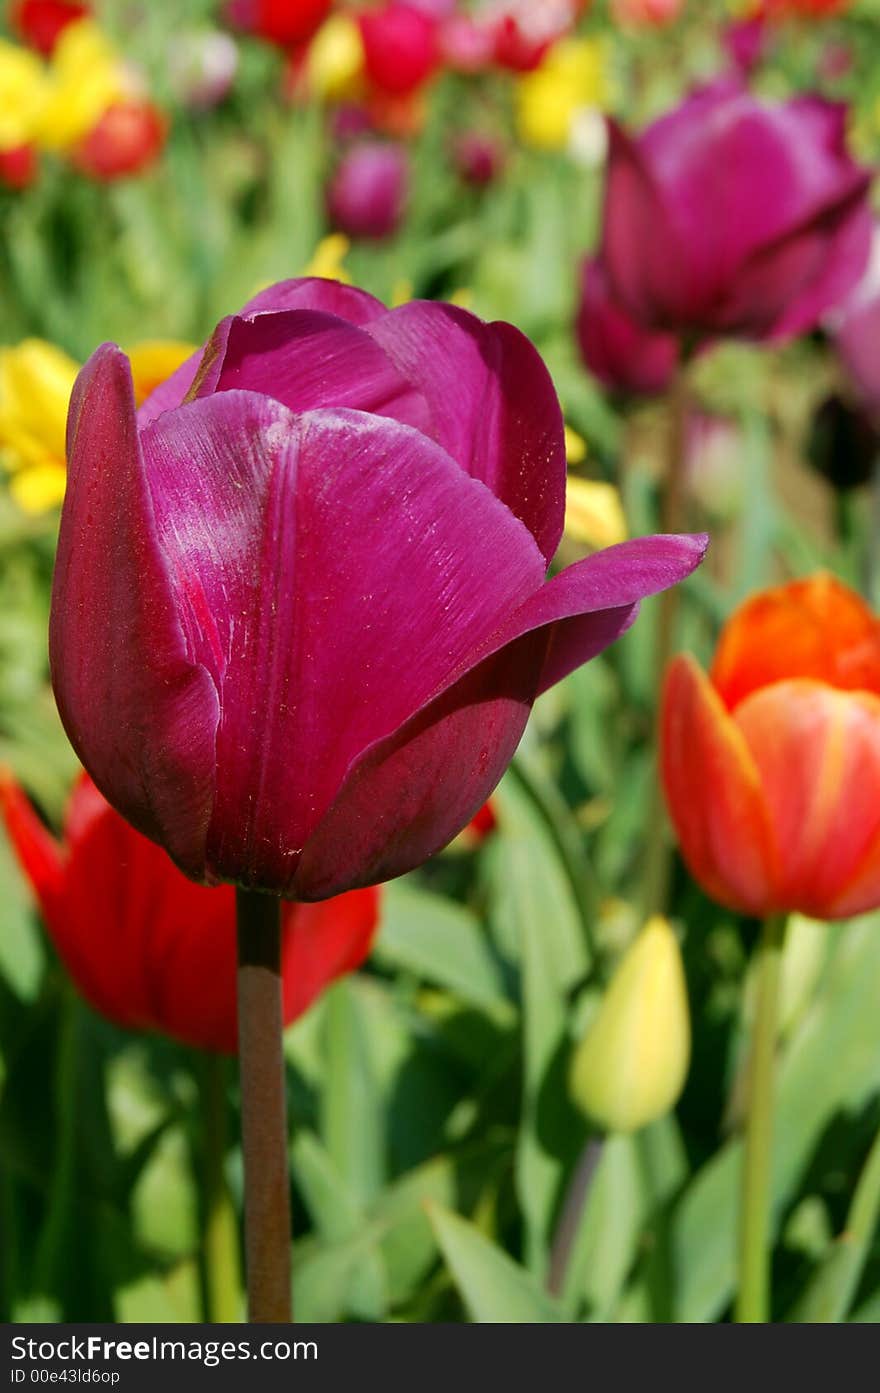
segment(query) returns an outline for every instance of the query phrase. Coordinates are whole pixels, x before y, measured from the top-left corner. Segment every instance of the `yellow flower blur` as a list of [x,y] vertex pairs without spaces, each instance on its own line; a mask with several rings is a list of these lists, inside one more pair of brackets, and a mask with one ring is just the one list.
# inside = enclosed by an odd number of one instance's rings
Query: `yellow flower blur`
[[618,490],[612,484],[569,476],[567,484],[565,521],[564,528],[566,537],[597,549],[626,540],[628,533],[621,498]]
[[47,85],[44,65],[34,53],[0,38],[0,150],[8,150],[31,143],[37,135],[47,96]]
[[93,128],[108,107],[128,94],[132,88],[122,61],[103,31],[92,20],[84,19],[66,26],[56,46],[48,71],[47,94],[40,120],[40,143],[51,149],[65,149],[75,144]]
[[663,1116],[675,1104],[684,1086],[690,1059],[691,1036],[686,984],[679,946],[669,922],[659,915],[651,918],[622,957],[595,1016],[573,1057],[570,1081],[573,1098],[584,1113],[609,1132],[632,1132]]
[[309,48],[306,67],[309,87],[318,97],[337,100],[356,93],[364,68],[364,54],[359,25],[351,18],[341,14],[331,16],[318,31]]
[[196,346],[188,342],[175,340],[145,340],[127,350],[131,366],[136,402],[138,406],[188,358],[196,351]]
[[351,284],[351,278],[343,264],[351,245],[349,240],[343,233],[333,233],[324,237],[318,244],[310,261],[303,271],[302,275],[339,281],[344,284]]
[[28,339],[14,347],[0,349],[0,462],[10,476],[10,492],[25,511],[37,514],[55,506],[63,499],[65,483],[65,433],[69,398],[79,365],[63,351],[40,339]]
[[[80,365],[61,349],[43,340],[31,338],[13,347],[0,348],[0,464],[9,477],[9,492],[25,513],[39,514],[57,507],[63,500],[66,482],[66,425],[70,396]],[[139,342],[129,349],[135,397],[138,405],[186,359],[195,351],[195,345],[175,340],[156,340]]]
[[611,96],[607,45],[599,39],[567,39],[553,46],[537,70],[518,79],[516,96],[517,132],[524,143],[539,149],[565,149],[574,135],[579,114],[585,110],[606,109]]

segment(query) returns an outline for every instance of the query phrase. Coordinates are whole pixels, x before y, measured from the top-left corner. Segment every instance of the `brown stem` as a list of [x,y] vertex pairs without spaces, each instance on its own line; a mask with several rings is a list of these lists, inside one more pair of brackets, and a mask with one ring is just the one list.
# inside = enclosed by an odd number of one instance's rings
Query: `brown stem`
[[238,943],[238,1008],[244,1184],[246,1273],[249,1321],[256,1323],[285,1323],[292,1320],[290,1255],[291,1239],[285,1085],[282,1040],[281,946],[280,903],[275,897],[245,890],[237,890]]
[[573,1252],[575,1247],[593,1180],[602,1155],[603,1138],[593,1137],[586,1144],[579,1158],[568,1190],[564,1199],[562,1213],[552,1242],[547,1282],[547,1289],[555,1298],[563,1295]]

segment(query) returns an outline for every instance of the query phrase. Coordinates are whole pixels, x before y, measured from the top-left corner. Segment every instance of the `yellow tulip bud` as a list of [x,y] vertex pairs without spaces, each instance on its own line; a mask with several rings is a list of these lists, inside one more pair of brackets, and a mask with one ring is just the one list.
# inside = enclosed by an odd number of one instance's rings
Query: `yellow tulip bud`
[[135,397],[138,406],[185,361],[196,351],[196,346],[187,342],[175,340],[145,340],[134,345],[127,350],[131,366]]
[[625,540],[628,534],[619,491],[611,484],[569,476],[567,484],[565,522],[565,533],[571,540],[583,543],[594,548],[609,546]]
[[316,34],[309,48],[307,60],[307,72],[310,89],[319,97],[335,100],[354,94],[364,69],[364,54],[359,25],[351,18],[340,14],[330,17]]
[[47,84],[44,66],[36,54],[0,38],[0,152],[31,143],[36,135],[47,95]]
[[69,398],[79,365],[64,352],[47,342],[37,339],[28,339],[13,347],[0,349],[0,458],[5,469],[14,476],[13,494],[27,511],[38,512],[55,505],[63,495],[65,468],[65,436]]
[[632,1132],[664,1115],[676,1102],[685,1083],[690,1057],[690,1026],[686,986],[679,945],[669,922],[659,915],[651,918],[622,957],[604,997],[573,1058],[570,1080],[574,1101],[590,1117],[608,1131]]

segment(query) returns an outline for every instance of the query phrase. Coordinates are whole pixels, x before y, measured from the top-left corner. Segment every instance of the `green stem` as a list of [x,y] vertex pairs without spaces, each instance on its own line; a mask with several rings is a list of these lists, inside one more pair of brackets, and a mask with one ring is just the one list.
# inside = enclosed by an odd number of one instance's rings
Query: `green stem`
[[75,1201],[77,1132],[79,1113],[77,1091],[80,1004],[72,987],[66,980],[62,986],[62,993],[54,1077],[54,1104],[56,1124],[55,1163],[49,1189],[47,1212],[36,1247],[34,1262],[34,1292],[43,1296],[55,1296],[59,1277],[66,1269],[69,1256],[65,1251],[69,1220]]
[[[663,486],[660,513],[661,529],[665,534],[684,531],[687,522],[686,453],[686,435],[690,393],[687,360],[680,363],[669,390],[667,413],[666,470]],[[659,776],[655,769],[647,802],[647,818],[643,843],[645,850],[642,905],[645,917],[653,913],[662,913],[666,907],[670,870],[670,848],[663,796]],[[680,604],[680,585],[673,585],[662,593],[657,602],[657,637],[655,654],[656,674],[655,690],[659,690],[667,666],[673,652]]]
[[228,1138],[227,1118],[228,1060],[221,1055],[206,1052],[201,1060],[199,1074],[202,1132],[202,1165],[204,1184],[204,1210],[202,1240],[206,1322],[215,1323],[233,1323],[239,1321],[241,1277],[236,1216],[224,1169]]
[[237,893],[238,941],[238,1011],[244,1186],[246,1271],[249,1321],[256,1323],[285,1323],[291,1321],[291,1231],[284,1062],[283,1058],[280,901],[272,896],[239,889]]
[[765,921],[757,951],[756,964],[758,995],[751,1050],[743,1175],[742,1179],[739,1246],[739,1287],[735,1318],[742,1323],[761,1323],[769,1320],[770,1262],[770,1196],[772,1172],[772,1142],[779,993],[786,922],[785,915],[771,915]]

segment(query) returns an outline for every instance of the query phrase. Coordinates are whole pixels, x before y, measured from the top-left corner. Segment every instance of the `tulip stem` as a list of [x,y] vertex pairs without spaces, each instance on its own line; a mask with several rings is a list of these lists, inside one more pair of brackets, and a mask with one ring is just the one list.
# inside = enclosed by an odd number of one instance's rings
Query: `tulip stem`
[[[690,392],[687,360],[680,362],[668,393],[666,453],[666,470],[663,482],[660,515],[661,532],[672,534],[685,530],[687,511],[685,451]],[[665,912],[670,869],[670,848],[659,773],[655,771],[649,796],[644,841],[643,908],[645,915]],[[655,691],[659,688],[673,651],[680,600],[680,586],[674,585],[663,591],[658,600],[655,659],[656,665]]]
[[548,1292],[553,1296],[559,1298],[564,1296],[573,1256],[581,1229],[592,1185],[603,1152],[604,1136],[593,1136],[587,1142],[578,1160],[563,1202],[562,1210],[551,1248],[547,1281]]
[[739,1246],[739,1288],[736,1307],[736,1320],[741,1323],[762,1323],[768,1321],[771,1259],[770,1246],[770,1198],[772,1171],[772,1143],[779,991],[786,924],[786,915],[770,915],[765,922],[756,955],[757,1004],[751,1044],[744,1159],[742,1177]]
[[227,1113],[227,1090],[229,1082],[229,1061],[222,1055],[206,1052],[200,1062],[200,1079],[202,1138],[202,1162],[204,1181],[204,1208],[202,1245],[205,1303],[205,1319],[210,1323],[234,1323],[240,1319],[240,1268],[238,1232],[234,1208],[224,1169],[225,1154],[228,1142]]
[[283,1058],[280,901],[272,896],[241,889],[237,891],[238,948],[238,1014],[244,1180],[245,1243],[248,1319],[255,1323],[285,1323],[291,1321],[291,1232],[284,1063]]

